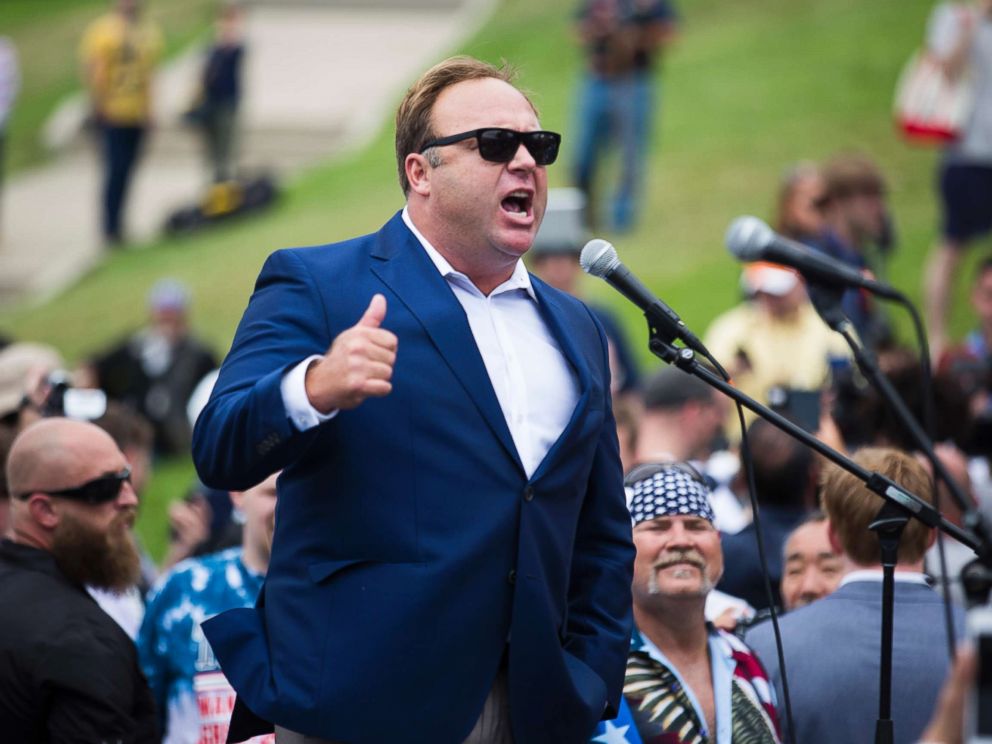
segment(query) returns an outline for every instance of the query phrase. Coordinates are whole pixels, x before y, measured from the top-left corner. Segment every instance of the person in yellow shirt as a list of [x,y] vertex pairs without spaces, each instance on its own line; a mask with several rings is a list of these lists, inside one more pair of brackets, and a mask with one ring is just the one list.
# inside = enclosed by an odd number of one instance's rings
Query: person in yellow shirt
[[104,175],[102,226],[107,245],[118,245],[123,241],[122,212],[134,166],[140,152],[142,141],[151,124],[152,76],[162,50],[162,36],[157,27],[141,15],[141,0],[116,0],[112,10],[89,25],[83,37],[80,54],[85,82],[89,93],[93,119],[102,136]]
[[742,279],[745,290],[754,298],[733,308],[715,319],[705,334],[704,343],[735,379],[738,389],[766,404],[772,387],[806,391],[820,390],[828,381],[832,360],[848,360],[851,354],[843,337],[829,328],[818,315],[807,297],[804,284],[796,273],[786,268],[766,263],[757,263],[746,266]]

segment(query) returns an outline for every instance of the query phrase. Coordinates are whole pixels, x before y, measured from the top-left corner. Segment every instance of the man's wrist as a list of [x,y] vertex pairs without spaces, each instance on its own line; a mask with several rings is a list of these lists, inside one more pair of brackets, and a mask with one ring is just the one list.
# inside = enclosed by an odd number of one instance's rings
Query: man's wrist
[[314,355],[303,360],[284,375],[280,384],[280,391],[287,416],[298,431],[305,431],[333,418],[337,413],[336,409],[332,410],[326,414],[317,409],[311,402],[306,390],[306,374],[313,364],[322,359],[322,355]]

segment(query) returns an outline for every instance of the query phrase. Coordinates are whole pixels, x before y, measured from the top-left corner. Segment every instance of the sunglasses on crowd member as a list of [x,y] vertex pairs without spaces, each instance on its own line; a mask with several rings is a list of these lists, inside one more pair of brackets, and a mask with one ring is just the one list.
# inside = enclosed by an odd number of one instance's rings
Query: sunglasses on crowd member
[[492,127],[487,127],[452,135],[432,140],[423,145],[419,151],[422,155],[429,148],[448,145],[472,138],[477,140],[479,154],[485,160],[498,163],[509,163],[515,156],[522,142],[539,167],[553,164],[557,157],[562,135],[549,131],[538,131],[520,132],[511,129]]
[[674,462],[648,462],[636,466],[628,472],[624,479],[624,487],[632,487],[639,482],[666,470],[675,470],[682,473],[697,483],[705,487],[709,490],[713,490],[714,484],[693,466],[687,462],[681,461]]
[[[90,505],[97,505],[114,500],[118,497],[125,482],[130,482],[132,472],[128,466],[120,471],[103,475],[73,488],[56,491],[32,491],[43,493],[52,496],[80,501]],[[23,499],[28,497],[30,492],[19,496]]]

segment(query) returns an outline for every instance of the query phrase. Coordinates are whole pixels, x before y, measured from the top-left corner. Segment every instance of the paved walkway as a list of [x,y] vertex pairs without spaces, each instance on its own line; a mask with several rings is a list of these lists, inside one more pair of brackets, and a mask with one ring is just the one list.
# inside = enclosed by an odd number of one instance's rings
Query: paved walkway
[[[391,113],[401,93],[421,71],[449,53],[486,18],[495,0],[257,0],[247,9],[245,82],[241,163],[246,169],[263,167],[277,173],[283,183],[295,174],[342,151],[362,146]],[[44,135],[58,144],[61,154],[50,164],[11,178],[3,190],[3,233],[0,244],[0,304],[43,299],[71,284],[103,257],[98,220],[100,173],[96,150],[79,131],[84,108],[79,97],[55,113]],[[192,96],[203,52],[195,50],[164,67],[156,82],[156,127],[132,185],[127,210],[127,229],[134,248],[158,236],[169,212],[198,198],[208,180],[196,135],[180,125],[180,116]]]

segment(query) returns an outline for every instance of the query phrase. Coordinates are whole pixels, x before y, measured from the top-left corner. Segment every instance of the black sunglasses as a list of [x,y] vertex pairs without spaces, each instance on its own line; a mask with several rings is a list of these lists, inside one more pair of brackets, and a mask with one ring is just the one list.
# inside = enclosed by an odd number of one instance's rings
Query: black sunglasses
[[419,151],[422,155],[428,148],[443,146],[472,138],[477,140],[479,153],[483,159],[491,162],[504,163],[511,162],[522,143],[540,167],[554,163],[557,157],[562,135],[549,131],[538,131],[520,132],[505,128],[487,127],[452,135],[430,141],[422,146]]
[[715,483],[702,474],[693,466],[687,462],[681,461],[674,462],[648,462],[636,466],[625,475],[624,482],[624,487],[632,487],[637,483],[665,470],[675,470],[682,473],[697,483],[704,486],[709,490],[713,490]]
[[[92,505],[101,504],[116,499],[120,494],[123,484],[131,480],[131,470],[128,466],[119,472],[106,474],[74,488],[57,491],[40,491],[50,496],[77,500]],[[26,498],[29,494],[24,494],[20,498]]]

